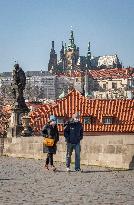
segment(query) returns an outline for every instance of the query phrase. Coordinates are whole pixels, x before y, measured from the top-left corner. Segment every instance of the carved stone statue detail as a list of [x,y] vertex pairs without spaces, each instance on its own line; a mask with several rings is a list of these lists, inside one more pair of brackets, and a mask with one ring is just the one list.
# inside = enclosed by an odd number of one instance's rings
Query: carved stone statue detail
[[28,110],[27,105],[26,106],[25,101],[23,96],[23,92],[25,88],[26,82],[26,77],[24,72],[20,66],[18,65],[20,64],[15,64],[14,67],[12,74],[13,76],[13,81],[11,87],[12,85],[12,92],[15,103],[15,106],[18,108],[22,110],[26,110],[24,111]]

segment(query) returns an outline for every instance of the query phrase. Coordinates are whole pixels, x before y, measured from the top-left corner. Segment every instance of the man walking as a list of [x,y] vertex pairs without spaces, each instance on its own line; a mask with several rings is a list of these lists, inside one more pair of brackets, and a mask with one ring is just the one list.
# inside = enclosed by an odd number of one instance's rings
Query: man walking
[[83,129],[82,125],[79,120],[79,116],[80,117],[78,113],[74,114],[73,113],[72,119],[67,123],[66,124],[64,130],[64,136],[67,143],[67,148],[66,159],[66,163],[67,171],[70,171],[71,156],[74,149],[75,151],[75,171],[81,171],[80,166],[80,142],[83,138]]

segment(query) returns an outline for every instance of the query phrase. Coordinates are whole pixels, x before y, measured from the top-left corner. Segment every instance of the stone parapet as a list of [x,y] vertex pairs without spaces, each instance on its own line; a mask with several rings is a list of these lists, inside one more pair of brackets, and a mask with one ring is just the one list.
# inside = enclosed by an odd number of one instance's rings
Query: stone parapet
[[[84,136],[84,138],[81,143],[81,163],[84,164],[89,165],[93,165],[109,167],[124,169],[134,169],[134,135],[103,135],[99,136]],[[5,138],[4,145],[4,155],[15,157],[19,157],[32,158],[41,159],[45,158],[45,153],[44,155],[42,151],[43,149],[43,143],[42,145],[43,138],[41,137],[19,137],[17,138]],[[65,162],[66,152],[66,144],[63,136],[61,136],[57,147],[57,152],[53,159],[56,161]],[[74,161],[74,152],[72,156],[72,161]]]

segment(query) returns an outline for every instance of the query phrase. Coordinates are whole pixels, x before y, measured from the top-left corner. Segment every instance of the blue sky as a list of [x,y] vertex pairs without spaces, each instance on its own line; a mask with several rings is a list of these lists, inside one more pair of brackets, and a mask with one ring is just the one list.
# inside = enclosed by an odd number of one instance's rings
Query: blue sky
[[51,46],[51,41],[55,40],[55,49],[58,55],[61,47],[61,41],[68,42],[70,32],[70,28],[72,25],[74,32],[76,45],[80,47],[80,55],[86,55],[88,41],[91,41],[91,51],[94,56],[117,53],[124,66],[134,66],[134,0],[0,0],[0,72],[7,71],[11,71],[15,60],[18,60],[21,66],[25,70],[46,70],[49,58],[49,54]]

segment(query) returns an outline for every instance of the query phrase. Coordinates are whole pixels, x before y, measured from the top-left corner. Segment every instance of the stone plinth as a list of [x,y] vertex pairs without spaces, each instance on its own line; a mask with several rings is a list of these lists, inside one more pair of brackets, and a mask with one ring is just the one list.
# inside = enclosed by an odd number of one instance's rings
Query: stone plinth
[[7,137],[19,137],[23,129],[22,122],[22,120],[21,119],[24,114],[24,111],[16,107],[16,109],[15,107],[12,111],[10,122],[9,127],[7,131]]

